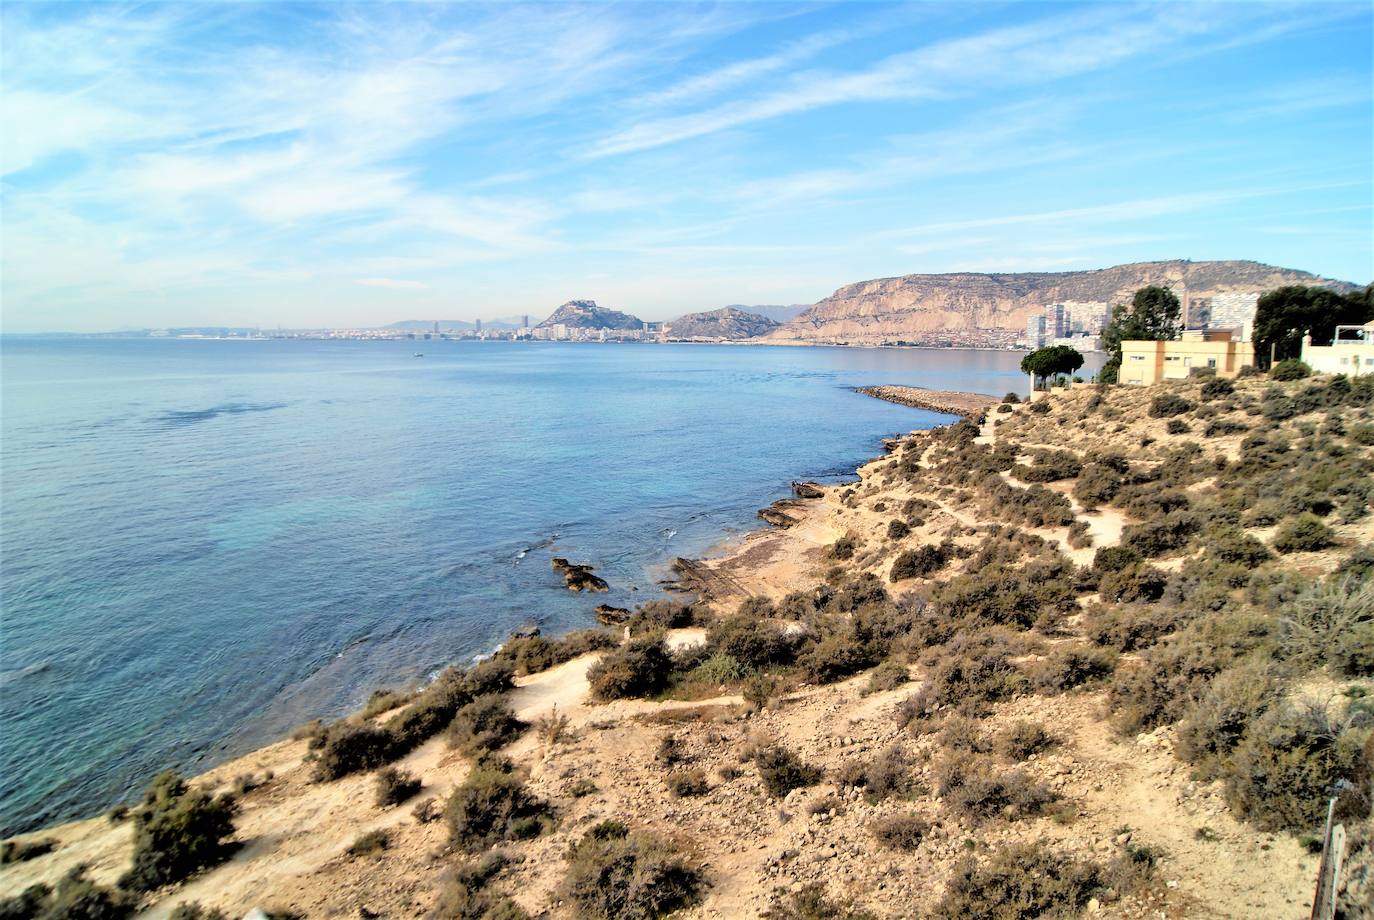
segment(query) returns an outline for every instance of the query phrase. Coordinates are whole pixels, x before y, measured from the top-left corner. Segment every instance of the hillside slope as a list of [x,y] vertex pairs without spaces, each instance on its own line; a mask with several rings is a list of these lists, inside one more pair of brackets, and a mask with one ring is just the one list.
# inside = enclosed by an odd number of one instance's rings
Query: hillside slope
[[1263,291],[1290,284],[1321,284],[1348,291],[1355,286],[1299,271],[1245,261],[1175,261],[1126,264],[1093,271],[1022,273],[961,273],[916,275],[870,280],[845,286],[769,335],[776,341],[875,343],[898,340],[922,341],[937,333],[984,331],[1018,332],[1024,330],[1027,318],[1051,304],[1068,301],[1126,303],[1137,289],[1150,285],[1168,286],[1181,296],[1208,297],[1221,293]]
[[574,300],[562,304],[536,328],[545,328],[561,324],[571,328],[584,329],[632,330],[642,329],[643,323],[638,317],[618,311],[600,307],[592,300]]
[[668,323],[665,333],[669,338],[676,339],[718,340],[737,341],[753,338],[767,334],[780,326],[777,322],[764,316],[747,312],[733,307],[728,307],[712,311],[687,314]]

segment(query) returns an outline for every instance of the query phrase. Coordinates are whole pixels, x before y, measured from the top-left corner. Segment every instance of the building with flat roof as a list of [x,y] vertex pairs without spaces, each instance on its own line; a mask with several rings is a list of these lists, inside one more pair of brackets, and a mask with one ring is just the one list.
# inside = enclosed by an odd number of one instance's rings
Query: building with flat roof
[[1047,335],[1047,322],[1044,314],[1037,314],[1028,318],[1027,324],[1026,339],[1027,346],[1032,349],[1038,349],[1044,346]]
[[1310,335],[1304,337],[1301,358],[1314,371],[1321,373],[1353,375],[1374,373],[1374,321],[1361,325],[1337,325],[1331,346],[1312,346]]
[[1253,345],[1247,341],[1239,341],[1232,330],[1187,330],[1175,341],[1126,340],[1122,342],[1122,363],[1117,377],[1121,384],[1147,385],[1169,379],[1181,379],[1189,377],[1195,369],[1209,368],[1219,377],[1235,377],[1241,367],[1254,365]]

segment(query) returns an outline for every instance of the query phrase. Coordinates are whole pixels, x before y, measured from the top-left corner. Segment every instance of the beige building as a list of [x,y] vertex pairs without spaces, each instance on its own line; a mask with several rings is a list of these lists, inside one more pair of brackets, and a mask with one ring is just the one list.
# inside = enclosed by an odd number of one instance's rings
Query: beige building
[[1374,373],[1374,321],[1360,326],[1337,326],[1332,344],[1328,346],[1313,346],[1309,336],[1304,337],[1301,358],[1314,371],[1320,373],[1354,375]]
[[1118,376],[1119,383],[1146,385],[1169,379],[1181,379],[1189,377],[1195,368],[1212,368],[1219,377],[1234,377],[1241,368],[1255,363],[1252,343],[1234,340],[1232,330],[1187,330],[1178,340],[1166,341],[1127,340],[1122,342],[1122,361]]

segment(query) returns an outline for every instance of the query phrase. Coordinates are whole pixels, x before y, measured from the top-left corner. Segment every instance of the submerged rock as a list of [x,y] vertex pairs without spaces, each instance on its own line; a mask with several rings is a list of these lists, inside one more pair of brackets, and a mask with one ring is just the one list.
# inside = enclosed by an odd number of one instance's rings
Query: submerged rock
[[588,565],[572,563],[564,557],[552,557],[551,564],[553,569],[562,573],[564,577],[566,586],[569,590],[580,592],[584,590],[595,592],[607,592],[610,588],[606,581],[593,573],[593,567]]

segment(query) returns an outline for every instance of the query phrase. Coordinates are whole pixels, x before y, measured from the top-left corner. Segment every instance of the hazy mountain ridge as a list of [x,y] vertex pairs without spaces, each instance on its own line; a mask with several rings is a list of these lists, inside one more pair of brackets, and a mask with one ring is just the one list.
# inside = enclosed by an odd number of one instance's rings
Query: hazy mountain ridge
[[1128,301],[1135,290],[1148,285],[1163,285],[1194,298],[1239,291],[1262,291],[1292,284],[1326,285],[1345,292],[1356,289],[1355,285],[1301,271],[1249,261],[1203,261],[1175,260],[1125,264],[1097,270],[1061,272],[917,274],[858,282],[839,289],[769,335],[768,339],[790,341],[843,341],[869,343],[902,339],[917,340],[939,333],[1012,332],[1024,328],[1027,318],[1050,304],[1067,301],[1122,303]]
[[779,324],[785,323],[811,308],[812,304],[760,305],[736,304],[727,304],[724,309],[732,309],[765,317]]
[[726,307],[717,310],[687,314],[668,323],[665,334],[672,339],[719,339],[735,341],[754,338],[767,334],[780,326],[778,322],[764,315],[749,312],[733,307]]
[[643,321],[632,315],[622,312],[600,307],[592,300],[573,300],[565,303],[559,307],[536,328],[545,328],[560,324],[571,328],[591,329],[640,330],[643,326]]

